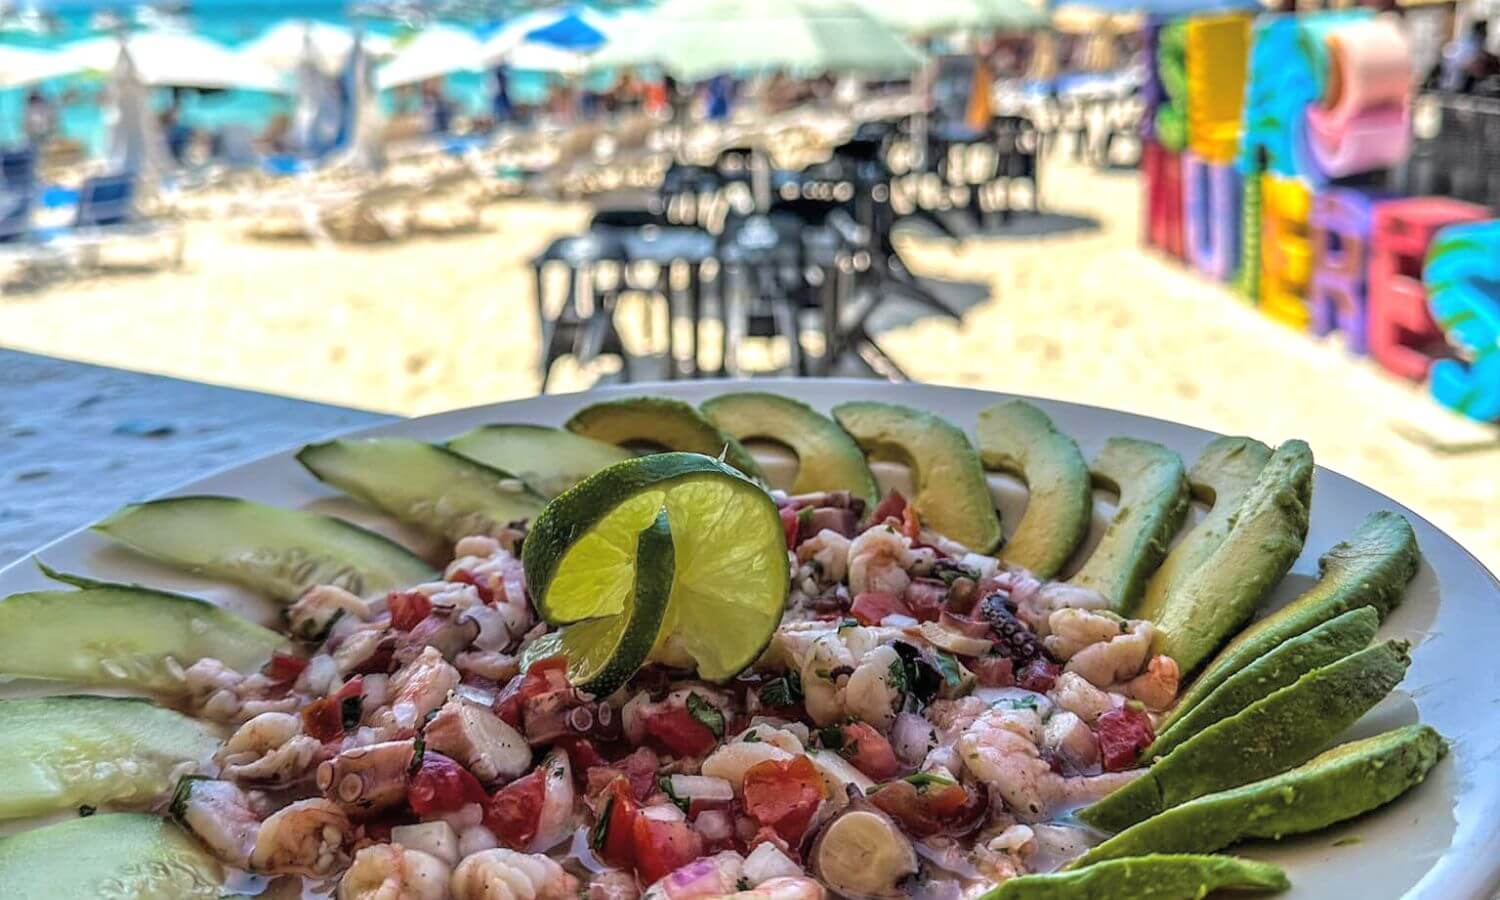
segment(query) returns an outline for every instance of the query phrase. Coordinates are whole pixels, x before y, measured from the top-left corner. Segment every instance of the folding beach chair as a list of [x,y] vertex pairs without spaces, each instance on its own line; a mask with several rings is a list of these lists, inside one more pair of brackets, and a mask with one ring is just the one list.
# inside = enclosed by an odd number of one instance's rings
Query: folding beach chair
[[136,207],[137,180],[133,172],[93,177],[86,180],[80,189],[73,223],[69,226],[40,232],[47,246],[66,252],[76,261],[94,264],[100,251],[108,245],[124,240],[161,239],[170,242],[168,257],[174,267],[180,266],[183,252],[182,231],[176,225],[158,218],[141,216]]

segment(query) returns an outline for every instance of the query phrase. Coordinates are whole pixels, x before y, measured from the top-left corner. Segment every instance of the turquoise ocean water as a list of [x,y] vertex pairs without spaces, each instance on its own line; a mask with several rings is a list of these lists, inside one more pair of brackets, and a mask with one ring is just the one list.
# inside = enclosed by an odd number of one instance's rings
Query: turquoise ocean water
[[[280,3],[275,0],[200,0],[185,18],[195,32],[231,46],[242,45],[282,20],[293,18],[355,24],[345,13],[345,3],[325,0]],[[212,130],[227,123],[241,123],[259,131],[277,114],[290,112],[291,98],[253,92],[234,91],[205,95],[187,92],[182,101],[182,121],[195,128]],[[60,131],[96,150],[103,144],[101,97],[105,84],[99,76],[76,76],[51,80],[39,85],[44,94],[60,103]],[[61,30],[46,36],[10,31],[0,32],[0,45],[49,48],[99,34],[89,24],[98,8],[119,11],[129,20],[129,5],[78,3],[59,5],[38,4],[57,18]],[[458,72],[447,79],[448,95],[467,111],[478,112],[488,107],[487,74]],[[0,145],[17,141],[21,134],[21,112],[27,90],[0,90]],[[549,85],[547,74],[534,72],[511,72],[510,82],[513,97],[522,102],[535,102],[544,97]],[[386,19],[357,20],[368,32],[399,37],[406,28]],[[500,23],[452,22],[482,33]],[[388,93],[381,98],[388,110],[394,108],[394,97]],[[170,94],[162,90],[156,100],[165,108]]]

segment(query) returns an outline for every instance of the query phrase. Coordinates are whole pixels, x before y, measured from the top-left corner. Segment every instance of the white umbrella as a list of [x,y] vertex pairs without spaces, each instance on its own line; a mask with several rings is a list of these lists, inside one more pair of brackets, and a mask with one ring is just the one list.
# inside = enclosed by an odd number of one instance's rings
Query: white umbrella
[[278,93],[288,92],[290,86],[285,78],[269,67],[212,41],[192,34],[166,31],[148,31],[128,35],[123,39],[112,36],[84,40],[65,47],[62,52],[75,64],[77,70],[115,71],[123,50],[128,52],[140,82],[149,87],[194,87],[214,89],[242,89]]
[[63,53],[32,50],[0,46],[0,89],[18,88],[59,76],[71,74],[78,70],[77,64]]
[[151,106],[149,88],[142,82],[131,52],[117,52],[112,72],[105,123],[108,131],[107,158],[110,171],[127,172],[150,179],[160,176],[173,168],[172,159],[155,112]]
[[377,71],[376,86],[379,90],[415,83],[461,71],[478,71],[484,68],[481,42],[469,32],[458,28],[439,24],[426,28],[406,43],[398,45],[394,57]]
[[342,77],[347,105],[345,112],[346,119],[344,126],[353,136],[344,158],[357,168],[373,171],[383,168],[385,161],[384,137],[385,133],[384,116],[378,104],[368,54],[363,51],[363,40],[357,36],[355,44],[347,59]]
[[[280,22],[241,47],[240,52],[247,57],[284,73],[297,70],[307,59],[307,47],[310,42],[319,70],[330,76],[336,76],[344,69],[355,40],[354,31],[331,23],[294,19]],[[362,45],[366,54],[385,55],[390,51],[392,42],[387,38],[363,35]]]
[[[304,33],[304,58],[297,68],[295,101],[290,126],[292,145],[305,152],[317,153],[332,144],[337,135],[343,110],[335,80],[323,68],[324,58],[310,31]],[[344,51],[342,58],[347,60],[353,47],[352,42],[350,48]]]
[[562,74],[571,76],[583,74],[590,69],[591,54],[576,52],[534,42],[525,42],[510,50],[504,57],[504,63],[514,69]]
[[665,25],[648,11],[628,10],[616,14],[607,20],[604,30],[607,39],[605,45],[590,57],[589,64],[591,69],[630,68],[657,63],[659,56],[658,48]]

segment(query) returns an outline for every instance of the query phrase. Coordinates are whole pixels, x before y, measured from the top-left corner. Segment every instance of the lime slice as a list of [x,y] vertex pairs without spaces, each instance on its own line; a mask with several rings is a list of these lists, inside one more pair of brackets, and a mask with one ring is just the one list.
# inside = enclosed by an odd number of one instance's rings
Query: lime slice
[[662,508],[652,523],[638,535],[636,556],[637,562],[632,602],[625,605],[620,613],[566,625],[532,642],[522,654],[522,667],[528,669],[533,662],[560,654],[568,659],[568,681],[581,690],[599,697],[607,696],[630,678],[646,661],[659,636],[671,593],[674,569],[674,546],[666,510]]
[[651,659],[676,665],[696,665],[699,676],[714,681],[729,679],[756,659],[779,624],[789,587],[788,560],[778,511],[766,491],[730,467],[700,453],[664,453],[620,462],[599,472],[554,499],[532,525],[522,550],[528,586],[540,615],[553,625],[572,625],[620,616],[633,601],[640,566],[665,564],[638,556],[638,537],[665,506],[675,552],[670,600]]

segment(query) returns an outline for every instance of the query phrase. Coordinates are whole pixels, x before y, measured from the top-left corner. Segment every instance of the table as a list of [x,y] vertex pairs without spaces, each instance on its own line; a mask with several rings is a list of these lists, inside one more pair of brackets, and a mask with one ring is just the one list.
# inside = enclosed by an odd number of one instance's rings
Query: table
[[0,569],[64,534],[99,519],[125,503],[144,499],[188,480],[290,446],[339,432],[391,420],[390,416],[247,391],[91,365],[0,349]]

